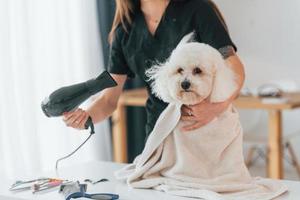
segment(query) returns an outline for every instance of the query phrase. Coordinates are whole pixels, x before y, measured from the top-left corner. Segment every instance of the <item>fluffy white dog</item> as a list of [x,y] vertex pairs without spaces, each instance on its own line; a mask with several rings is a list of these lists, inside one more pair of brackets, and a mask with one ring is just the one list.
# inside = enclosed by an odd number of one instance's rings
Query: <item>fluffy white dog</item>
[[229,98],[237,89],[236,78],[235,74],[227,65],[219,52],[208,45],[190,41],[193,37],[192,33],[183,38],[166,62],[152,67],[147,72],[154,94],[164,101],[169,103],[168,107],[161,114],[154,127],[148,139],[142,154],[137,157],[134,162],[116,173],[117,178],[126,180],[131,187],[138,188],[150,188],[166,192],[175,195],[211,200],[270,200],[286,191],[286,187],[276,182],[264,179],[252,179],[244,163],[242,151],[242,131],[238,114],[232,106],[214,120],[206,125],[188,133],[181,133],[181,126],[185,123],[180,120],[181,115],[180,108],[182,104],[193,105],[207,99],[213,102],[222,102]]
[[155,95],[164,101],[169,103],[176,102],[180,102],[183,104],[191,105],[199,103],[208,97],[211,102],[221,102],[230,97],[237,88],[236,79],[235,75],[231,69],[226,64],[222,56],[217,50],[206,44],[191,41],[193,38],[193,33],[190,33],[181,40],[177,47],[172,53],[169,59],[164,63],[154,66],[145,72],[152,82],[152,88]]

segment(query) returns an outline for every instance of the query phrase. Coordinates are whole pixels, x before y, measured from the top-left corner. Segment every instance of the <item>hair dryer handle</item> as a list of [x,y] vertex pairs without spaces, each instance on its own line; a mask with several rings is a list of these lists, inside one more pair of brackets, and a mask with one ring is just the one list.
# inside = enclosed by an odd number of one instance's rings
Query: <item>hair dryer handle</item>
[[92,118],[89,116],[85,124],[85,129],[88,129],[90,126],[91,131],[90,129],[91,134],[94,134],[95,133],[94,129],[94,125],[92,121]]

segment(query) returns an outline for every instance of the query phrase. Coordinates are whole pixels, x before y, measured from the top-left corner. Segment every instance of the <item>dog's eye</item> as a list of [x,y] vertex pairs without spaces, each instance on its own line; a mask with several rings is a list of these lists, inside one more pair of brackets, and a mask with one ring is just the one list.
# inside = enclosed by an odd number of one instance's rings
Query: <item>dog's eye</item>
[[180,69],[177,69],[177,73],[181,73],[180,74],[184,71],[182,68],[178,68]]
[[198,67],[197,67],[193,69],[193,74],[201,74],[202,72],[202,70]]

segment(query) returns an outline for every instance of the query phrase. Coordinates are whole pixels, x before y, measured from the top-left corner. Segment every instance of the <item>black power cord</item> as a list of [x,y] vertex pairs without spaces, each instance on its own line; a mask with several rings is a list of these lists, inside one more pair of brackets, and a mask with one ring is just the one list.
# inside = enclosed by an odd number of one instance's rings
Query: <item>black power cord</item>
[[93,125],[91,117],[89,117],[86,123],[85,128],[87,129],[90,125],[90,134],[83,143],[79,145],[76,149],[69,154],[63,157],[58,159],[56,162],[55,169],[58,170],[58,166],[59,162],[66,159],[70,157],[78,151],[91,137],[95,132],[94,129],[94,123]]

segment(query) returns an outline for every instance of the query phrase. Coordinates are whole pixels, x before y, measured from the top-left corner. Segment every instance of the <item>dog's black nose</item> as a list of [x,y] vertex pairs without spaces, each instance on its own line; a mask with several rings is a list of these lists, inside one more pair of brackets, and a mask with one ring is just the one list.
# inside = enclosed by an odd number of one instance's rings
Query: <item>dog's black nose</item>
[[181,82],[181,85],[182,89],[187,90],[190,88],[191,84],[189,81],[185,80],[186,81]]

